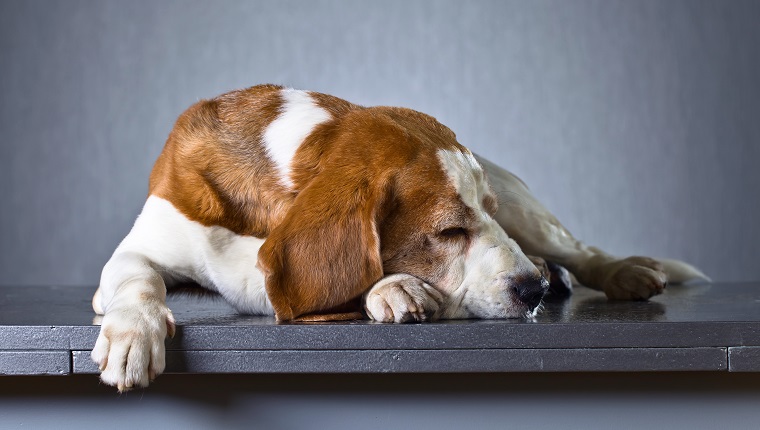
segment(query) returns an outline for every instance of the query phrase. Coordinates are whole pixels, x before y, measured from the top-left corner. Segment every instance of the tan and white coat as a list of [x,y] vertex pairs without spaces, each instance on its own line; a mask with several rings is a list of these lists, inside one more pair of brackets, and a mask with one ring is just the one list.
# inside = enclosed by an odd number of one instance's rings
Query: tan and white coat
[[[640,257],[617,259],[577,241],[530,193],[524,184],[512,174],[476,156],[456,141],[454,133],[431,117],[409,109],[386,107],[362,107],[325,94],[262,85],[198,102],[180,116],[151,174],[149,196],[134,226],[103,269],[100,286],[93,300],[93,309],[104,317],[92,358],[102,368],[101,380],[122,390],[145,385],[164,370],[164,338],[174,332],[174,320],[165,300],[168,287],[189,280],[220,294],[242,313],[274,315],[280,320],[318,320],[356,318],[362,309],[370,319],[386,322],[422,321],[439,318],[513,318],[533,315],[548,284],[528,255],[545,258],[568,268],[582,284],[605,291],[610,298],[645,299],[662,291],[667,283],[704,275],[684,263]],[[519,201],[504,198],[509,195],[520,195]]]

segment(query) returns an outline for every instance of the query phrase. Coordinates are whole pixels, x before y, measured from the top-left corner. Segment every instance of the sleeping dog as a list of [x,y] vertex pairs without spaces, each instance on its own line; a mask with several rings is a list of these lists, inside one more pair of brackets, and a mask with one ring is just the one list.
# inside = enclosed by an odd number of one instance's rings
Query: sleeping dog
[[174,320],[166,302],[167,288],[190,281],[221,295],[241,313],[273,315],[280,321],[317,321],[367,317],[381,323],[464,318],[516,318],[535,315],[548,286],[545,261],[567,268],[581,285],[603,291],[610,299],[641,300],[663,292],[667,282],[681,282],[704,275],[686,263],[642,257],[616,258],[578,241],[531,194],[526,185],[514,175],[477,156],[457,142],[454,132],[427,115],[408,109],[392,107],[362,107],[328,95],[263,84],[196,103],[179,117],[150,175],[148,200],[132,229],[105,266],[92,305],[103,316],[101,330],[91,356],[101,369],[101,380],[122,390],[145,385],[164,370],[164,339],[174,333]]

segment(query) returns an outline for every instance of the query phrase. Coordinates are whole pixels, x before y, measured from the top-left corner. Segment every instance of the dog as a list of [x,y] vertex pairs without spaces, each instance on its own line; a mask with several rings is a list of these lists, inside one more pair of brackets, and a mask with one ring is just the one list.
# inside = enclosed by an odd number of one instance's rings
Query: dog
[[576,240],[515,175],[476,155],[458,143],[454,133],[432,117],[410,109],[394,107],[361,107],[333,96],[270,85],[259,85],[195,103],[179,117],[149,177],[149,196],[135,224],[105,266],[91,305],[102,318],[100,333],[90,357],[100,366],[102,381],[121,390],[147,386],[165,367],[164,339],[174,334],[175,322],[166,302],[167,288],[191,281],[222,296],[241,313],[273,315],[280,321],[325,321],[367,317],[378,322],[419,322],[439,319],[531,317],[537,313],[551,278],[563,279],[559,266],[569,270],[580,285],[603,291],[610,299],[645,300],[664,291],[667,283],[707,277],[687,263],[642,257],[617,258]]

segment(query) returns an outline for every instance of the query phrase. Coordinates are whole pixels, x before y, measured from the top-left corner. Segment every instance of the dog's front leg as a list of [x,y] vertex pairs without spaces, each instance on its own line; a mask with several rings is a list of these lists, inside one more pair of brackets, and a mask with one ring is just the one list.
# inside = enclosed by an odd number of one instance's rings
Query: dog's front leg
[[103,269],[100,286],[93,300],[93,307],[97,313],[103,314],[100,332],[91,356],[101,369],[101,380],[106,384],[116,386],[121,392],[137,386],[144,387],[165,369],[165,351],[164,342],[167,335],[173,336],[175,327],[172,313],[166,305],[166,289],[164,280],[147,257],[134,252],[120,252],[118,249]]
[[377,321],[402,323],[407,322],[420,322],[433,320],[438,317],[443,299],[442,295],[434,288],[418,278],[405,274],[394,274],[386,277],[374,284],[364,296],[364,307],[370,319]]

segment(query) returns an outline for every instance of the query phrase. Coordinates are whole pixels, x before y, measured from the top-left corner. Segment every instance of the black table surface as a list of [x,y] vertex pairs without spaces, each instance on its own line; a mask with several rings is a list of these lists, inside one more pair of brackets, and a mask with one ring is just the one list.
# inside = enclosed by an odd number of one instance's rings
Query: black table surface
[[[684,370],[715,371],[760,371],[760,283],[716,283],[669,286],[665,293],[645,302],[609,302],[603,294],[578,286],[568,300],[545,304],[543,310],[535,319],[485,320],[461,320],[408,324],[383,324],[366,321],[318,323],[277,323],[273,317],[239,315],[223,299],[174,296],[167,300],[177,322],[177,336],[167,341],[167,371],[192,373],[317,372],[498,372],[521,371],[661,371]],[[91,309],[90,300],[95,288],[66,286],[22,287],[0,287],[0,374],[48,374],[93,373],[97,370],[88,357],[98,334],[98,318]]]

